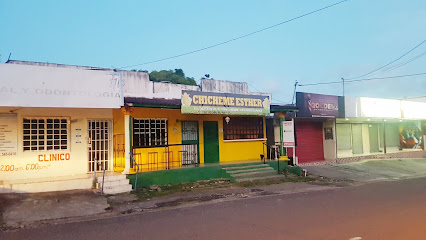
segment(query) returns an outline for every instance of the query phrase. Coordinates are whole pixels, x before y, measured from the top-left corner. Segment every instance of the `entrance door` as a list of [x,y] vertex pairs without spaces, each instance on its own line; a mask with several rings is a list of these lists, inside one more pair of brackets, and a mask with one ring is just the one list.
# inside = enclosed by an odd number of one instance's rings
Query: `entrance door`
[[353,154],[362,154],[363,152],[363,148],[362,129],[362,125],[360,124],[352,124],[352,150]]
[[106,171],[110,169],[111,149],[111,120],[88,120],[88,138],[89,142],[88,155],[88,171],[91,172],[98,171],[102,171],[101,167],[96,163],[97,159],[105,170]]
[[218,127],[218,122],[216,121],[205,121],[204,123],[203,121],[204,142],[204,162],[207,163],[218,163],[219,161],[219,148]]
[[373,124],[369,125],[369,134],[370,148],[370,152],[372,153],[379,152],[379,148],[378,127],[376,124]]
[[181,122],[182,140],[182,144],[183,144],[181,153],[182,165],[186,165],[197,164],[199,163],[198,150],[198,143],[199,145],[198,136],[198,122],[196,121],[183,121]]

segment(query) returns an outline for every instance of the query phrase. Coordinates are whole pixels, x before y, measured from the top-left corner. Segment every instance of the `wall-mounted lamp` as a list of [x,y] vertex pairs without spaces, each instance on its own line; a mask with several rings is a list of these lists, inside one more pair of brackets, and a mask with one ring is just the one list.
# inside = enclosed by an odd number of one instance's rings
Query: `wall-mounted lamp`
[[228,116],[226,117],[225,118],[225,122],[228,124],[230,121],[230,117]]

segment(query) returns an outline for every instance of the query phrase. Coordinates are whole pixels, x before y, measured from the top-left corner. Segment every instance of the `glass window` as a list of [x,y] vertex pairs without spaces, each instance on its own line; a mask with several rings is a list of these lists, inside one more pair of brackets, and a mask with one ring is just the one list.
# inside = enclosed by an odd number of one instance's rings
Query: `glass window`
[[142,119],[135,118],[133,121],[133,147],[164,146],[168,144],[167,119],[148,119],[140,118]]
[[23,118],[23,151],[34,151],[57,150],[67,150],[69,141],[68,119],[64,118]]
[[231,117],[229,122],[227,124],[225,118],[223,119],[224,139],[225,140],[251,139],[259,139],[264,138],[263,125],[263,117]]

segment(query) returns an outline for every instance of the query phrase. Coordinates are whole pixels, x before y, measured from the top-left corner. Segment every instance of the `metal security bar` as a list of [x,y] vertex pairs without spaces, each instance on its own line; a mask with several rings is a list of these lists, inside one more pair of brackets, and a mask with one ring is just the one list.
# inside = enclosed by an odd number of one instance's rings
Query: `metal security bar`
[[137,148],[133,148],[133,157],[135,161],[131,163],[131,167],[136,171],[136,165],[139,166],[139,172],[171,169],[185,167],[183,166],[198,165],[198,144],[173,144],[163,147]]
[[[88,172],[101,171],[103,167],[107,172],[110,166],[111,152],[111,125],[112,125],[110,120],[88,120],[88,135],[89,139],[88,162]],[[96,160],[98,160],[100,164],[96,164]]]

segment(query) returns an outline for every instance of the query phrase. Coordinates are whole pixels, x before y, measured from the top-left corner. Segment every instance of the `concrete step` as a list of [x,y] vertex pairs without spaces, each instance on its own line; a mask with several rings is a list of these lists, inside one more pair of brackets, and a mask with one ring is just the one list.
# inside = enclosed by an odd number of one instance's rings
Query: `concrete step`
[[[106,174],[105,177],[104,182],[118,181],[122,180],[127,179],[127,178],[125,174],[120,174],[114,173],[116,174]],[[102,177],[103,179],[102,173],[96,173],[97,182],[102,182]]]
[[241,169],[256,168],[269,167],[269,165],[267,164],[253,164],[253,165],[237,166],[233,167],[229,167],[221,168],[224,170],[237,170]]
[[126,185],[122,185],[111,187],[104,187],[103,192],[104,190],[104,194],[111,194],[128,193],[131,191],[132,191],[132,185],[128,184]]
[[285,176],[279,175],[274,175],[270,176],[256,177],[244,178],[240,178],[235,180],[240,183],[251,182],[261,181],[272,180],[276,180],[280,179],[285,178]]
[[60,180],[56,180],[52,178],[50,181],[36,182],[30,182],[30,180],[27,182],[11,182],[8,184],[4,184],[0,192],[1,193],[30,193],[41,192],[62,191],[84,189],[92,189],[93,180],[92,176],[87,178],[83,178]]
[[225,171],[230,174],[235,174],[248,172],[259,171],[273,170],[273,168],[271,167],[263,167],[261,168],[255,168],[245,169],[230,171]]
[[[111,187],[123,185],[128,185],[129,183],[129,179],[121,179],[123,180],[116,181],[112,181],[104,182],[104,188],[107,187]],[[99,190],[102,186],[102,179],[101,182],[99,182],[97,183],[97,187]]]
[[261,176],[268,175],[277,174],[277,171],[273,170],[267,170],[265,171],[259,171],[243,173],[235,174],[231,174],[231,176],[235,178],[250,177]]

